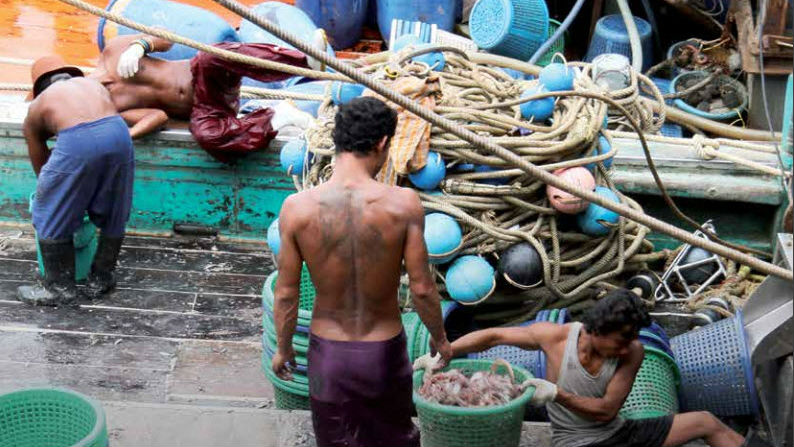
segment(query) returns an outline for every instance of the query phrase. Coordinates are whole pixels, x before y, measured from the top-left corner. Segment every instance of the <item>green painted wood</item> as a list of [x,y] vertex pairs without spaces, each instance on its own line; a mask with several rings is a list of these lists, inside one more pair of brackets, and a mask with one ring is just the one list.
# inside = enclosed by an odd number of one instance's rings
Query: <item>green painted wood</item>
[[[291,179],[281,172],[278,162],[278,151],[283,142],[277,141],[264,151],[250,156],[233,165],[226,165],[215,161],[187,137],[185,132],[170,132],[136,142],[136,171],[132,212],[128,225],[128,231],[154,232],[171,232],[175,223],[188,223],[217,228],[221,234],[234,237],[263,239],[268,226],[276,217],[285,198],[294,192],[294,185]],[[0,188],[0,221],[26,223],[30,221],[30,214],[27,209],[27,196],[35,190],[36,180],[29,163],[25,142],[19,133],[12,130],[0,138],[0,172],[3,188]]]

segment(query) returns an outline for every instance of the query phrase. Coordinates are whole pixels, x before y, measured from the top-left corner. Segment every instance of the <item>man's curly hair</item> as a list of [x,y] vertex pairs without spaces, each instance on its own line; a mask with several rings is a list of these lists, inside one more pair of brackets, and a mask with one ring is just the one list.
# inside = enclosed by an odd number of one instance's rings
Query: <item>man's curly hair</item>
[[582,321],[587,331],[592,334],[605,335],[616,332],[624,332],[628,325],[636,334],[640,329],[649,326],[651,322],[651,318],[645,310],[641,301],[637,295],[626,289],[618,289],[610,292],[589,309],[584,315]]
[[372,97],[358,97],[340,107],[336,115],[333,137],[337,153],[346,152],[351,152],[356,154],[365,155],[372,151],[384,136],[390,138],[394,136],[397,123],[397,113],[382,101]]

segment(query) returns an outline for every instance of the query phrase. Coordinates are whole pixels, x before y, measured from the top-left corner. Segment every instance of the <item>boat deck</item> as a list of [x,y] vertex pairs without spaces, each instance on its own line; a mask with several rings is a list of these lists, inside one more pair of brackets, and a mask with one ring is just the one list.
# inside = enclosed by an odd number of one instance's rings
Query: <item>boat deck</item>
[[235,406],[266,407],[271,405],[272,391],[260,369],[261,298],[260,293],[265,277],[273,268],[270,256],[261,246],[223,243],[211,240],[183,240],[128,237],[121,252],[118,289],[104,300],[82,303],[77,307],[37,308],[24,305],[14,300],[16,286],[33,282],[37,268],[35,242],[31,235],[18,230],[2,229],[0,236],[0,392],[39,385],[68,387],[102,400],[167,403],[214,404]]

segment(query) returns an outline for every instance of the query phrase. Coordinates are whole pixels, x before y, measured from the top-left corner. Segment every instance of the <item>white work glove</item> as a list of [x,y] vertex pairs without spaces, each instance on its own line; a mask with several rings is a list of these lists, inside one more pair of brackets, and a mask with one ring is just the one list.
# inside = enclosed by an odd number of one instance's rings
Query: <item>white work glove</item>
[[521,384],[526,389],[529,385],[535,388],[532,398],[530,400],[530,404],[534,406],[542,406],[549,402],[553,402],[557,394],[557,387],[554,383],[538,378],[529,378]]
[[[312,42],[312,47],[316,48],[325,54],[327,48],[327,44],[328,44],[326,35],[324,29],[318,29],[314,31]],[[307,63],[310,68],[317,71],[325,71],[325,66],[322,62],[307,55]]]
[[428,353],[421,356],[414,361],[413,366],[414,371],[425,369],[424,378],[425,380],[431,375],[439,368],[441,359],[441,355],[437,353],[434,357],[429,353]]
[[305,130],[310,127],[314,119],[312,115],[297,108],[294,103],[288,100],[284,100],[274,107],[274,114],[271,120],[271,126],[273,130],[278,131],[283,128],[289,126],[293,126]]
[[133,77],[139,71],[139,60],[145,55],[145,51],[142,45],[135,43],[133,43],[123,52],[119,58],[117,68],[117,72],[119,76],[125,79]]

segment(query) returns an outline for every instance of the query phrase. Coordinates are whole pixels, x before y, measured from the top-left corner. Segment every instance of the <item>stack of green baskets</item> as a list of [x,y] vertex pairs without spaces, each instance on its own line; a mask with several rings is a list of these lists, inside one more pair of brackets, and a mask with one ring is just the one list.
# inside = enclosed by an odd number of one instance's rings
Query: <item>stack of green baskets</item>
[[108,441],[105,414],[101,406],[94,400],[74,391],[63,389],[27,389],[0,395],[0,446],[7,447],[68,447],[72,446],[89,447],[107,447]]
[[263,288],[262,297],[263,304],[262,367],[266,376],[271,382],[273,386],[276,407],[280,409],[293,410],[309,410],[309,388],[307,374],[308,362],[306,357],[309,345],[308,331],[311,323],[311,316],[316,293],[308,270],[304,264],[301,274],[298,317],[298,331],[293,337],[293,348],[296,354],[296,367],[292,375],[292,380],[288,381],[282,380],[272,372],[271,363],[272,357],[277,350],[277,338],[273,318],[274,289],[277,276],[277,272],[273,272],[267,279]]
[[[543,55],[536,64],[544,67],[550,64],[553,56],[557,53],[564,53],[566,33],[564,33]],[[550,37],[554,34],[561,24],[557,20],[549,19],[548,33],[548,37]]]
[[678,387],[680,383],[680,375],[678,367],[674,359],[668,354],[661,350],[645,345],[645,356],[634,382],[630,393],[620,411],[620,415],[626,419],[639,419],[659,417],[677,413],[679,408],[678,395]]
[[[415,312],[403,313],[403,324],[405,328],[409,358],[412,362],[430,351],[430,346],[431,336],[428,329],[421,321]],[[452,311],[459,306],[455,301],[445,300],[440,303],[442,312],[442,317],[445,321]]]
[[[519,446],[525,408],[535,389],[530,387],[519,397],[503,405],[471,408],[442,405],[425,400],[418,392],[423,383],[424,370],[414,372],[413,381],[413,397],[419,420],[423,447],[468,446],[466,447]],[[489,371],[494,363],[490,360],[454,359],[445,370],[458,369],[468,376],[477,371]],[[532,376],[527,370],[513,366],[515,381],[520,383]]]

